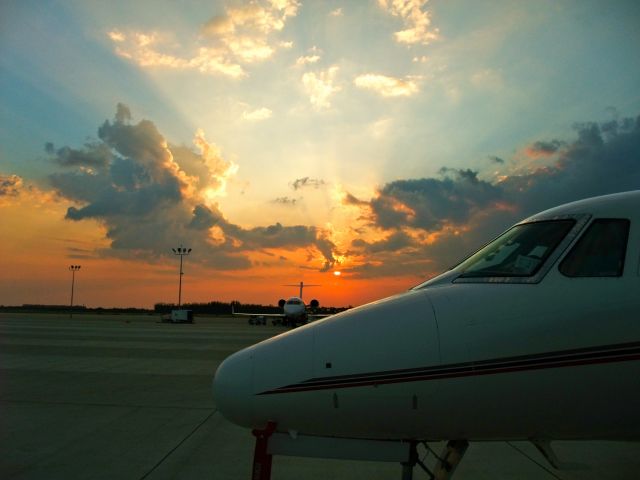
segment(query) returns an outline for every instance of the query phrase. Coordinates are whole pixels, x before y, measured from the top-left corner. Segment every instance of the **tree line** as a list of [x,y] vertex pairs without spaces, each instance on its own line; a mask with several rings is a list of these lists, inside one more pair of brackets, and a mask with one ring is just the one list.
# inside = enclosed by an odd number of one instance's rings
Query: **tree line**
[[[235,300],[231,302],[214,301],[201,303],[187,303],[181,304],[180,309],[191,310],[196,314],[227,315],[232,315],[232,304],[234,312],[262,314],[282,313],[282,308],[276,305],[265,305],[248,303],[244,304]],[[154,304],[153,309],[130,307],[87,307],[83,305],[73,305],[73,312],[81,313],[140,314],[150,314],[154,313],[167,314],[179,307],[174,303],[159,302]],[[70,311],[69,305],[45,304],[25,304],[18,306],[10,306],[0,305],[0,311],[9,312],[36,313],[65,313]],[[313,309],[314,313],[325,314],[334,314],[353,307],[320,307]]]

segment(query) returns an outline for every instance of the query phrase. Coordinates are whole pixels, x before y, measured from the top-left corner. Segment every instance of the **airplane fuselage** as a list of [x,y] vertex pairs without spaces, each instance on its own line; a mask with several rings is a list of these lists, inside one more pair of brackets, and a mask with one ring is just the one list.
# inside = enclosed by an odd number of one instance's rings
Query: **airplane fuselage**
[[[521,228],[548,228],[541,245],[507,263],[513,274],[490,273],[488,265],[509,254],[515,242],[505,242],[478,263],[473,256],[454,269],[403,294],[359,307],[283,334],[232,355],[220,366],[213,384],[217,405],[226,417],[240,425],[258,429],[273,421],[278,431],[323,436],[372,439],[473,440],[521,439],[640,439],[640,252],[640,191],[587,200],[550,210],[521,222]],[[614,269],[602,267],[598,274],[577,268],[574,257],[588,250],[587,231],[628,226],[622,257]],[[599,250],[593,249],[587,263],[604,264],[611,260],[593,258]],[[285,370],[271,368],[294,357]],[[546,241],[554,234],[558,241]]]
[[303,300],[299,297],[291,297],[287,299],[283,307],[283,311],[286,321],[291,324],[295,323],[299,324],[301,323],[305,323],[307,319],[307,311],[306,306]]

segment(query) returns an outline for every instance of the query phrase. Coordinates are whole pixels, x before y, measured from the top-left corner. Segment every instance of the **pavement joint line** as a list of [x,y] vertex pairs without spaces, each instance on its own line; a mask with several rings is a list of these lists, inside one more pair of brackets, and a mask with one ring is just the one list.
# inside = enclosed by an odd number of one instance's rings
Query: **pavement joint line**
[[70,406],[108,407],[146,408],[170,409],[191,410],[204,410],[209,411],[213,407],[190,407],[182,405],[159,405],[137,404],[104,403],[69,402],[35,401],[37,400],[17,400],[0,398],[0,404],[4,403],[21,404],[51,405]]
[[504,442],[515,450],[534,463],[544,470],[556,479],[564,480],[554,472],[548,468],[516,446],[512,444],[513,443],[509,441]]
[[144,480],[154,471],[172,454],[184,443],[214,415],[218,410],[214,408],[193,430],[189,433],[176,445],[159,460],[149,471],[142,476],[139,480]]

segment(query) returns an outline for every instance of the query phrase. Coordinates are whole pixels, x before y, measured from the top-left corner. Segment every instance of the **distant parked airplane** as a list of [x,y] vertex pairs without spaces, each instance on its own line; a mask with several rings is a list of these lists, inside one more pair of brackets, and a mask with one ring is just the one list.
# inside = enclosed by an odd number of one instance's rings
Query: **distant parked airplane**
[[[304,286],[308,287],[319,286],[314,284],[305,284],[301,281],[299,284],[283,286],[294,286],[299,287],[299,297],[291,297],[286,300],[281,298],[278,303],[279,307],[283,309],[283,314],[266,314],[239,312],[236,313],[232,304],[232,314],[235,316],[243,316],[250,317],[249,322],[253,324],[257,322],[265,324],[267,318],[271,318],[274,325],[279,324],[290,326],[294,328],[299,325],[307,323],[309,319],[323,318],[330,315],[324,314],[316,314],[308,312],[307,307],[302,299],[303,291]],[[313,299],[309,304],[310,309],[315,309],[319,307],[319,300]]]
[[556,468],[561,465],[550,445],[551,440],[640,440],[640,190],[589,199],[554,208],[525,219],[447,272],[401,294],[341,313],[270,339],[231,355],[218,367],[213,384],[216,406],[230,421],[253,429],[256,440],[253,480],[269,479],[273,454],[401,461],[404,480],[411,478],[414,465],[426,467],[417,455],[417,447],[427,441],[448,440],[446,449],[430,467],[437,479],[450,478],[470,441],[530,440]]

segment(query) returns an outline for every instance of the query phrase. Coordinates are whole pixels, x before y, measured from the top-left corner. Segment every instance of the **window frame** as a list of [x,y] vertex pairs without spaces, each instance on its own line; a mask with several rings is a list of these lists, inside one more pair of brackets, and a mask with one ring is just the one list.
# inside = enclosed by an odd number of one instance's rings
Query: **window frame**
[[[550,217],[535,217],[516,224],[515,226],[537,223],[567,220],[573,220],[575,223],[565,236],[533,275],[529,276],[505,276],[483,277],[463,277],[463,272],[460,271],[452,283],[480,283],[484,284],[488,283],[499,284],[535,284],[540,283],[558,260],[579,235],[591,218],[591,214],[567,214]],[[511,227],[478,250],[464,259],[455,267],[453,271],[457,268],[469,258],[503,235],[513,227]]]
[[[557,268],[560,274],[569,279],[620,278],[624,276],[625,267],[629,245],[629,241],[631,230],[631,221],[629,218],[599,217],[590,221],[584,232],[577,239],[559,263]],[[622,256],[622,265],[618,275],[569,275],[561,270],[563,264],[572,253],[577,248],[580,243],[588,234],[591,228],[598,222],[603,222],[605,221],[611,221],[624,222],[626,225],[626,238],[624,246],[624,250]]]

